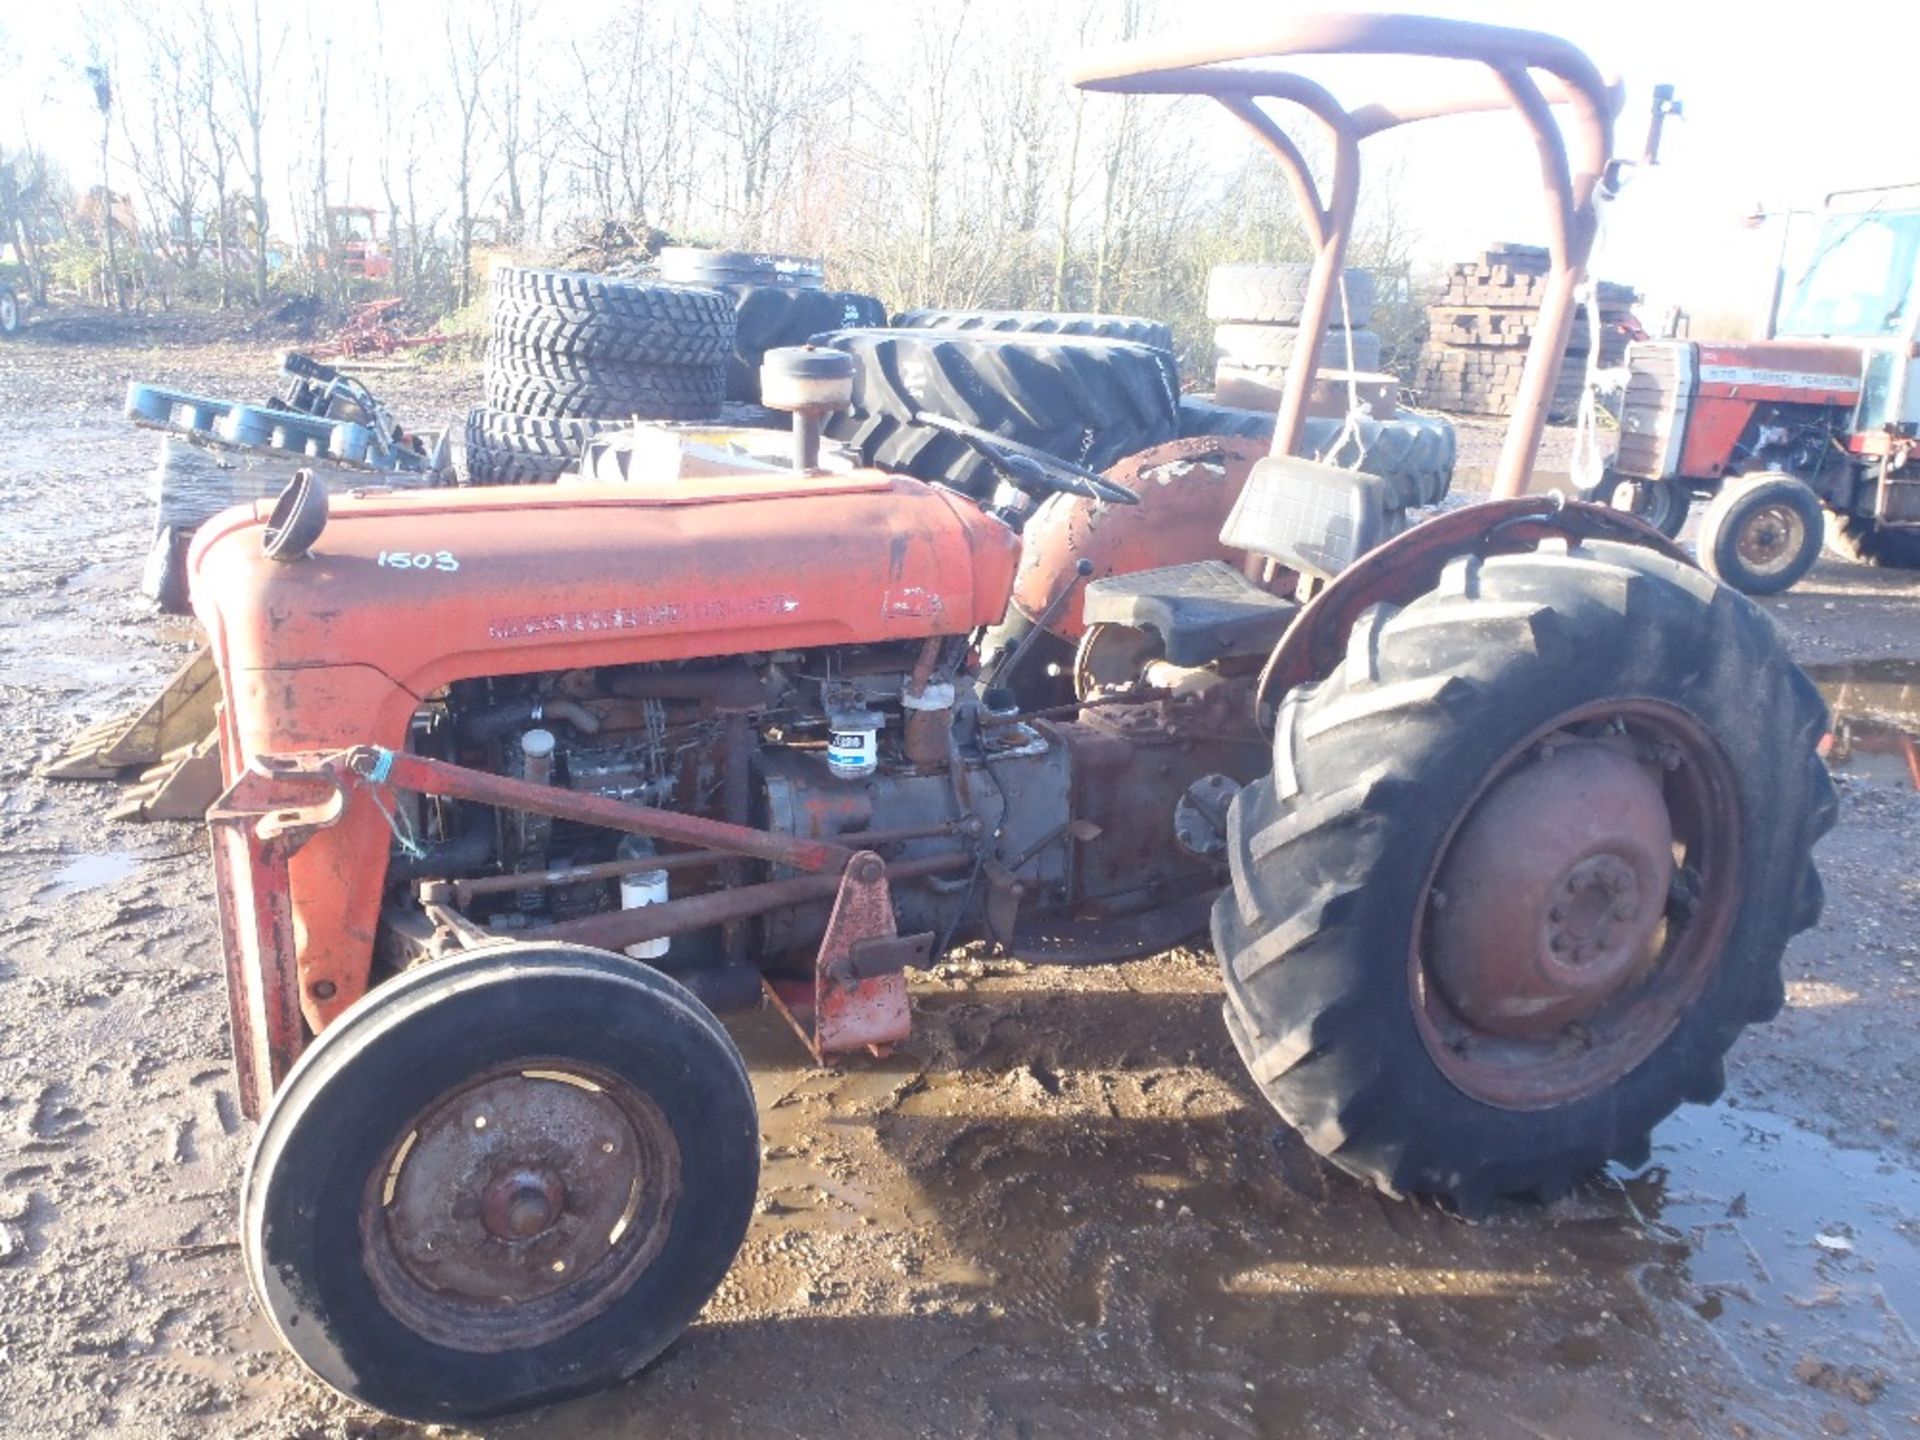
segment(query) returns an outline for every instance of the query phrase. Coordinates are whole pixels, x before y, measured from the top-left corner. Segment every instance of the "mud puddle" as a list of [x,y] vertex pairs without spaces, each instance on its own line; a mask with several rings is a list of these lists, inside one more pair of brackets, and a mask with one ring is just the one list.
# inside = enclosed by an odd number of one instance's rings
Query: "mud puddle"
[[1753,1380],[1767,1386],[1797,1386],[1879,1412],[1873,1420],[1896,1431],[1920,1420],[1911,1379],[1920,1369],[1920,1174],[1887,1153],[1841,1147],[1766,1111],[1720,1106],[1683,1108],[1656,1132],[1653,1163],[1639,1174],[1614,1176],[1626,1223],[1641,1226],[1652,1241],[1673,1240],[1683,1247],[1650,1266],[1642,1281],[1650,1292],[1686,1304],[1703,1319]]
[[76,895],[115,884],[133,874],[139,865],[141,856],[131,851],[110,851],[76,857],[57,870],[35,894],[34,899],[40,903],[55,903]]
[[1832,714],[1832,735],[1825,754],[1832,765],[1869,778],[1907,784],[1920,790],[1920,747],[1914,738],[1920,730],[1920,659],[1881,659],[1804,667],[1828,701]]

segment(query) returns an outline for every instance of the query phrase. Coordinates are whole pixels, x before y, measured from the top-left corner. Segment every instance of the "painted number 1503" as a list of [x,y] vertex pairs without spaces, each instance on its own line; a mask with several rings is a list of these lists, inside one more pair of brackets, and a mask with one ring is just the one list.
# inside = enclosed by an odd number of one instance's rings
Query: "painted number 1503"
[[433,552],[411,552],[400,550],[382,550],[377,556],[377,564],[384,568],[421,570],[456,571],[460,568],[460,562],[450,551],[444,550]]

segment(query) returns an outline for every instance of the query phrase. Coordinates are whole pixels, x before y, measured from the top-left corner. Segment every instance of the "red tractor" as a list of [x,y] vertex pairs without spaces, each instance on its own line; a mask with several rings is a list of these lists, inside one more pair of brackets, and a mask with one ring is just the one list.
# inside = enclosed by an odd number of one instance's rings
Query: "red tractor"
[[1628,351],[1619,449],[1593,498],[1615,497],[1670,535],[1677,535],[1696,493],[1710,497],[1697,542],[1700,561],[1711,573],[1749,594],[1776,594],[1805,576],[1825,543],[1843,558],[1908,567],[1920,565],[1920,375],[1913,370],[1920,339],[1920,306],[1911,302],[1920,263],[1920,185],[1830,195],[1809,257],[1795,276],[1780,275],[1767,339],[1752,341],[1639,340]]
[[[764,398],[797,414],[795,462],[650,483],[358,495],[331,502],[310,482],[206,524],[191,552],[192,593],[219,668],[225,794],[210,813],[240,1091],[260,1130],[243,1189],[243,1256],[256,1294],[284,1341],[323,1380],[367,1404],[411,1417],[469,1417],[555,1400],[633,1375],[690,1323],[728,1270],[754,1208],[760,1137],[749,1076],[716,1011],[771,1002],[822,1063],[909,1039],[908,970],[973,940],[1037,961],[1123,961],[1211,931],[1223,970],[1226,1024],[1264,1095],[1330,1162],[1392,1194],[1430,1193],[1474,1213],[1507,1196],[1553,1197],[1608,1159],[1645,1160],[1651,1128],[1682,1102],[1713,1099],[1735,1036],[1782,1005],[1781,951],[1821,908],[1810,852],[1835,808],[1817,748],[1826,712],[1761,613],[1629,513],[1523,494],[1611,160],[1618,91],[1562,40],[1476,24],[1369,14],[1291,20],[1236,46],[1130,45],[1085,64],[1077,82],[1096,91],[1211,94],[1249,124],[1289,170],[1321,247],[1271,451],[1231,473],[1224,527],[1159,568],[1104,575],[1073,537],[1112,533],[1140,496],[1129,485],[953,423],[1003,481],[989,502],[879,470],[818,473],[820,419],[850,395],[852,357],[826,349],[773,354]],[[1414,118],[1513,105],[1539,140],[1556,265],[1494,499],[1388,537],[1382,480],[1293,455],[1354,210],[1360,139]],[[1075,699],[1035,713],[1009,699],[1019,647],[980,673],[979,640],[1006,613],[1029,519],[1064,509],[1041,629],[1076,607]],[[1454,94],[1349,107],[1274,57],[1333,53],[1442,56],[1470,72]],[[1268,105],[1301,107],[1333,137],[1324,193]],[[1209,457],[1175,452],[1123,472],[1142,488]]]
[[340,257],[341,269],[347,276],[372,282],[386,282],[392,279],[392,246],[381,238],[379,214],[374,208],[362,206],[330,206],[328,210],[328,220]]

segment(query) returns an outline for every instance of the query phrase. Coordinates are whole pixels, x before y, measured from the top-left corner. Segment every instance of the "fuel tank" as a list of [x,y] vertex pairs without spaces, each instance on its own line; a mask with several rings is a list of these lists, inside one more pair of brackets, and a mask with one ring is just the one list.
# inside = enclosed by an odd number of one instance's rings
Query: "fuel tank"
[[669,486],[620,485],[336,495],[326,527],[306,557],[288,563],[269,559],[260,545],[269,505],[231,510],[202,527],[188,561],[194,609],[208,629],[226,689],[231,764],[259,752],[399,741],[418,698],[457,678],[957,634],[1002,618],[1018,555],[1018,538],[961,496],[906,478],[863,470],[842,476],[732,475],[678,481]]

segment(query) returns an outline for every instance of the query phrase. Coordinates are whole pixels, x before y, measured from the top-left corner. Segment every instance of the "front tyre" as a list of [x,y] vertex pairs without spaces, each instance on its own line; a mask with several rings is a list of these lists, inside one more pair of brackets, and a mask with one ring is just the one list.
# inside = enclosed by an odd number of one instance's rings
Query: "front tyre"
[[243,1189],[243,1245],[250,1281],[282,1339],[316,1376],[354,1400],[405,1418],[460,1420],[543,1404],[619,1382],[647,1364],[690,1323],[723,1278],[747,1229],[758,1179],[758,1117],[741,1057],[713,1017],[676,982],[621,957],[574,945],[504,945],[421,968],[377,988],[321,1035],[282,1085],[264,1119]]
[[1607,469],[1599,482],[1581,491],[1580,498],[1630,512],[1654,527],[1669,539],[1676,539],[1684,527],[1690,511],[1692,496],[1689,489],[1676,480],[1633,480]]
[[1806,575],[1820,555],[1824,530],[1823,506],[1807,484],[1786,474],[1759,474],[1728,480],[1707,507],[1696,542],[1701,565],[1712,575],[1748,595],[1770,595],[1784,591]]
[[1286,697],[1276,722],[1274,774],[1241,791],[1228,815],[1232,887],[1215,905],[1212,930],[1225,973],[1227,1026],[1264,1095],[1322,1156],[1387,1192],[1443,1195],[1471,1214],[1507,1194],[1552,1198],[1608,1159],[1643,1161],[1652,1128],[1683,1101],[1710,1102],[1723,1088],[1722,1058],[1743,1026],[1772,1017],[1782,1004],[1781,955],[1788,938],[1817,919],[1822,896],[1809,851],[1834,818],[1833,792],[1816,750],[1826,709],[1755,606],[1683,563],[1639,547],[1597,541],[1564,550],[1451,562],[1436,589],[1402,608],[1378,606],[1362,615],[1337,672]]

